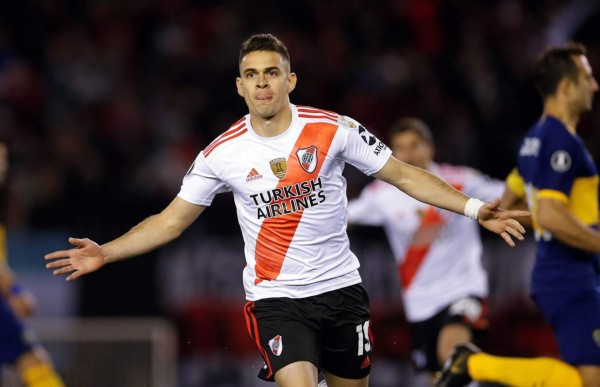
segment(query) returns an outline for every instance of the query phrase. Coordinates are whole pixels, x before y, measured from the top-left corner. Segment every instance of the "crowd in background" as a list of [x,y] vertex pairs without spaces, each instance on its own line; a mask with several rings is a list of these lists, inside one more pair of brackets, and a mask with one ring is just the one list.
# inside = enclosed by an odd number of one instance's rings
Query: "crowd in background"
[[[119,235],[147,216],[160,210],[177,194],[183,176],[199,151],[248,111],[235,89],[239,46],[251,33],[270,32],[282,39],[290,50],[292,70],[298,74],[298,86],[291,96],[292,103],[329,109],[354,118],[383,139],[387,128],[401,115],[421,116],[433,128],[438,161],[470,165],[494,177],[504,178],[514,164],[517,141],[540,113],[541,105],[531,80],[531,65],[542,48],[575,39],[587,45],[592,66],[600,70],[599,1],[437,0],[341,1],[91,0],[26,0],[0,3],[0,139],[9,145],[11,166],[3,217],[9,230],[30,231],[56,229],[80,233],[102,242]],[[187,252],[195,242],[207,256],[224,244],[241,251],[235,212],[229,196],[221,195],[186,234],[189,246],[163,250],[162,271],[188,281],[174,281],[164,274],[157,284],[149,273],[136,278],[138,286],[125,292],[105,287],[108,277],[125,286],[133,274],[156,269],[153,257],[84,279],[80,314],[129,314],[162,313],[159,292],[163,299],[194,288],[193,281],[223,287],[213,292],[243,298],[240,280],[243,256],[227,256],[218,261],[196,259]],[[218,272],[200,268],[196,272],[168,264],[169,253],[195,266],[239,264],[234,277],[187,278],[191,273]],[[580,126],[582,137],[593,137],[600,126],[600,108],[596,107]],[[355,196],[370,179],[349,167],[348,195]],[[587,141],[594,157],[600,159],[600,141]],[[197,239],[199,229],[206,239]],[[368,264],[365,281],[369,283]]]
[[[318,1],[160,1],[8,1],[0,7],[0,136],[10,145],[12,162],[11,203],[6,218],[10,227],[65,227],[79,229],[102,223],[102,234],[109,225],[119,229],[141,215],[162,207],[178,190],[182,176],[198,152],[245,113],[245,107],[234,88],[240,42],[252,33],[270,31],[285,40],[300,82],[291,99],[296,103],[321,107],[354,117],[382,138],[393,120],[406,114],[423,117],[434,129],[439,160],[472,165],[492,175],[503,178],[512,166],[517,139],[539,113],[539,100],[530,80],[531,64],[538,52],[551,42],[576,38],[589,45],[592,64],[600,62],[599,35],[593,33],[595,2],[489,0],[485,1],[419,0],[322,2]],[[349,187],[350,195],[365,182],[361,179]],[[236,220],[224,217],[218,221],[234,226]],[[599,122],[598,114],[588,118],[591,127]]]

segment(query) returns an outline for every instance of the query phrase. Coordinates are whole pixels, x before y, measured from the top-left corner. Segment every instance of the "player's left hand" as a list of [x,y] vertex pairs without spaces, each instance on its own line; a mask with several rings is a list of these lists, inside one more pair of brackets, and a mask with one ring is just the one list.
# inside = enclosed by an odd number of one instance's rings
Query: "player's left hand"
[[528,211],[516,210],[505,210],[500,208],[500,199],[497,199],[492,202],[487,202],[479,209],[478,216],[478,222],[487,229],[501,236],[511,248],[515,246],[512,236],[519,240],[524,240],[523,234],[526,232],[525,228],[516,220],[513,218],[524,217],[528,217],[532,214]]

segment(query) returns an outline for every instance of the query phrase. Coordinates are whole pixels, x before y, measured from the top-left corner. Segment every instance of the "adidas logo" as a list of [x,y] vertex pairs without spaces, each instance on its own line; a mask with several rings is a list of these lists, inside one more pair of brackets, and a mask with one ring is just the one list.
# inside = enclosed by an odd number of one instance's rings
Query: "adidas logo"
[[246,180],[248,182],[262,178],[263,178],[263,174],[262,176],[255,168],[252,168],[250,172],[248,174]]

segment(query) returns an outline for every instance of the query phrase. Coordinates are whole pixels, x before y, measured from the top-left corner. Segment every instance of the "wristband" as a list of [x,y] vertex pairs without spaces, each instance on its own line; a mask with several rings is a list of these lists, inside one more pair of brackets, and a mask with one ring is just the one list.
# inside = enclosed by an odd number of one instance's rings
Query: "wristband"
[[12,296],[17,296],[23,293],[24,289],[23,288],[20,284],[16,283],[10,287],[9,294]]
[[484,202],[478,199],[472,198],[470,198],[467,202],[464,209],[464,215],[472,219],[477,220],[478,213],[480,208],[485,204]]

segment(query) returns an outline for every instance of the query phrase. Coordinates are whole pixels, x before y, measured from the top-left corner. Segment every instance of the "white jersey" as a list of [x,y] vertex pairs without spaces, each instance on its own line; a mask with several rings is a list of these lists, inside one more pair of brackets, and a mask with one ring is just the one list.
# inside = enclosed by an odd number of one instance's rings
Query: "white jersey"
[[253,131],[249,115],[242,118],[201,152],[184,178],[178,197],[191,203],[208,206],[218,192],[232,191],[245,246],[246,266],[243,273],[244,286],[247,299],[251,301],[273,297],[304,298],[359,283],[358,260],[350,250],[347,234],[347,213],[346,180],[341,174],[347,161],[369,176],[381,169],[390,157],[392,151],[353,119],[320,109],[291,105],[293,118],[290,127],[283,133],[274,137],[261,137]]
[[[484,297],[488,294],[487,277],[481,262],[482,246],[477,222],[466,217],[422,203],[403,193],[393,186],[377,180],[366,186],[357,199],[350,201],[348,207],[350,223],[378,226],[383,226],[397,263],[403,294],[403,301],[407,320],[413,322],[426,320],[461,297],[472,295]],[[488,201],[502,196],[505,182],[491,179],[468,167],[432,164],[431,172],[467,195]]]

